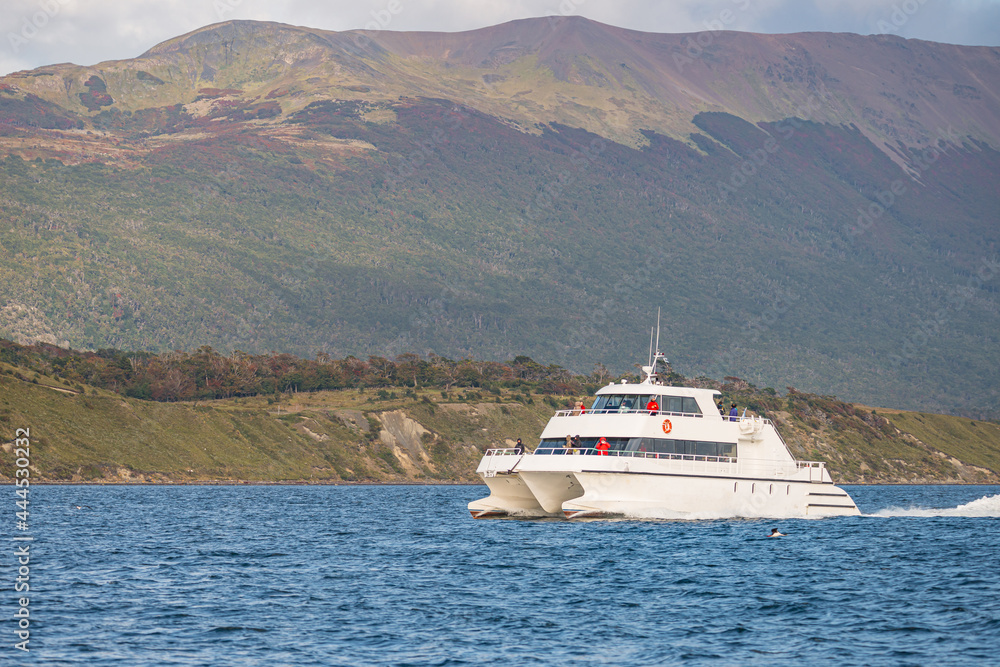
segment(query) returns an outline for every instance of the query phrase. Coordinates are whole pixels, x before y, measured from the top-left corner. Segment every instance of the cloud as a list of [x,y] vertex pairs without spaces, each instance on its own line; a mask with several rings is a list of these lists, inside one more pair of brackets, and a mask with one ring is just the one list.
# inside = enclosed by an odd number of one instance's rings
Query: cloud
[[458,31],[474,29],[521,18],[576,13],[612,25],[653,32],[691,32],[703,30],[724,16],[727,29],[772,33],[807,31],[854,32],[864,34],[891,32],[900,36],[963,44],[1000,45],[1000,0],[717,0],[408,0],[344,0],[322,3],[311,0],[139,0],[125,3],[115,0],[4,0],[4,10],[0,16],[0,73],[65,61],[86,65],[137,56],[158,43],[215,22],[232,19],[268,20],[338,31],[375,25],[388,30]]

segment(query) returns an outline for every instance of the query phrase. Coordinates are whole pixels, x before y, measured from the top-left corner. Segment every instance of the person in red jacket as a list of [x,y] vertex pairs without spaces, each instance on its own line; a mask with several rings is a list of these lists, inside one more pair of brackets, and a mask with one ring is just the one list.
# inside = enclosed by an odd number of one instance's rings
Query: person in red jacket
[[600,453],[602,455],[607,455],[610,448],[609,444],[605,437],[601,437],[599,441],[596,446],[596,448]]
[[659,406],[655,398],[651,396],[646,408],[651,416],[655,416],[658,414]]

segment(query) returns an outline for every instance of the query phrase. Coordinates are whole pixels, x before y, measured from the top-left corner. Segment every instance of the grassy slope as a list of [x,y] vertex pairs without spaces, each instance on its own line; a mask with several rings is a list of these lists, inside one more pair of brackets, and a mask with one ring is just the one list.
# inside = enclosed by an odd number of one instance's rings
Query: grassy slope
[[[474,470],[482,451],[491,446],[504,446],[519,436],[532,443],[555,407],[556,399],[505,395],[490,402],[477,394],[442,397],[441,392],[420,390],[412,397],[379,399],[371,394],[354,391],[285,395],[275,403],[262,397],[197,404],[163,404],[130,399],[88,388],[76,395],[41,385],[58,385],[54,379],[42,376],[35,383],[0,374],[0,439],[4,440],[0,479],[10,479],[13,472],[13,435],[16,428],[30,427],[35,479],[53,481],[152,482],[236,481],[275,482],[475,482]],[[776,408],[762,410],[777,420],[781,431],[797,458],[826,460],[838,481],[844,483],[966,482],[993,483],[1000,481],[1000,426],[956,417],[858,408],[831,399],[800,394],[791,399],[772,398],[749,391],[726,392],[745,405],[775,401]],[[418,424],[416,437],[393,439],[392,416],[400,411]]]
[[[4,457],[0,464],[0,478],[10,478],[13,471],[12,437],[16,428],[30,428],[36,478],[54,481],[137,481],[142,482],[220,480],[348,482],[430,481],[470,481],[482,449],[513,433],[538,433],[551,406],[519,403],[434,405],[410,399],[368,402],[369,396],[352,392],[328,392],[287,397],[273,405],[263,398],[221,401],[210,404],[169,404],[135,400],[88,388],[78,396],[42,386],[56,384],[48,377],[36,384],[4,375],[0,376],[0,423],[3,427]],[[432,432],[418,444],[385,443],[377,415],[402,408]],[[336,411],[359,408],[365,411],[359,426],[338,418]]]
[[992,422],[985,422],[935,414],[926,413],[878,410],[880,414],[884,414],[897,428],[914,436],[924,443],[947,442],[952,443],[947,450],[949,454],[969,464],[991,469],[995,471],[1000,470],[1000,449],[997,445],[1000,440],[1000,425]]

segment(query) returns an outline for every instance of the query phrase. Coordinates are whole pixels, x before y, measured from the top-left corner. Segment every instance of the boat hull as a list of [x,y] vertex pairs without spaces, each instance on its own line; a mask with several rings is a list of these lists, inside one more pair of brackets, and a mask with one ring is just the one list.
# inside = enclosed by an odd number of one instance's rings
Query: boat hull
[[468,508],[473,518],[489,518],[506,516],[510,515],[528,517],[541,517],[551,514],[543,509],[532,492],[517,473],[500,473],[488,477],[480,475],[491,491],[489,496],[469,503]]
[[755,460],[671,458],[604,456],[528,455],[515,459],[497,456],[485,460],[478,472],[490,489],[490,496],[468,504],[471,515],[477,518],[496,516],[563,516],[573,518],[601,516],[619,516],[698,519],[738,517],[755,518],[803,518],[859,515],[859,510],[848,494],[834,484],[824,468],[801,468],[782,462]]
[[831,483],[684,475],[595,472],[582,472],[574,475],[585,493],[562,504],[563,513],[569,517],[600,516],[623,516],[661,518],[800,518],[859,515],[859,510],[846,492]]

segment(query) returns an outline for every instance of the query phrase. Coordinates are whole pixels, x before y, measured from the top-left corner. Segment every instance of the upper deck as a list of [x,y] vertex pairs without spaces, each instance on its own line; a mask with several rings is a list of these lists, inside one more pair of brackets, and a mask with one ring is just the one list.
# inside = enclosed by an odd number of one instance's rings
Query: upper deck
[[612,383],[599,389],[591,402],[572,410],[559,410],[550,419],[540,436],[539,448],[556,448],[568,445],[567,439],[575,437],[585,449],[594,447],[600,438],[605,438],[613,451],[706,456],[735,457],[739,449],[757,456],[775,460],[792,461],[793,457],[771,421],[758,417],[748,419],[721,414],[715,400],[722,393],[711,389],[662,385],[651,375],[642,383]]

